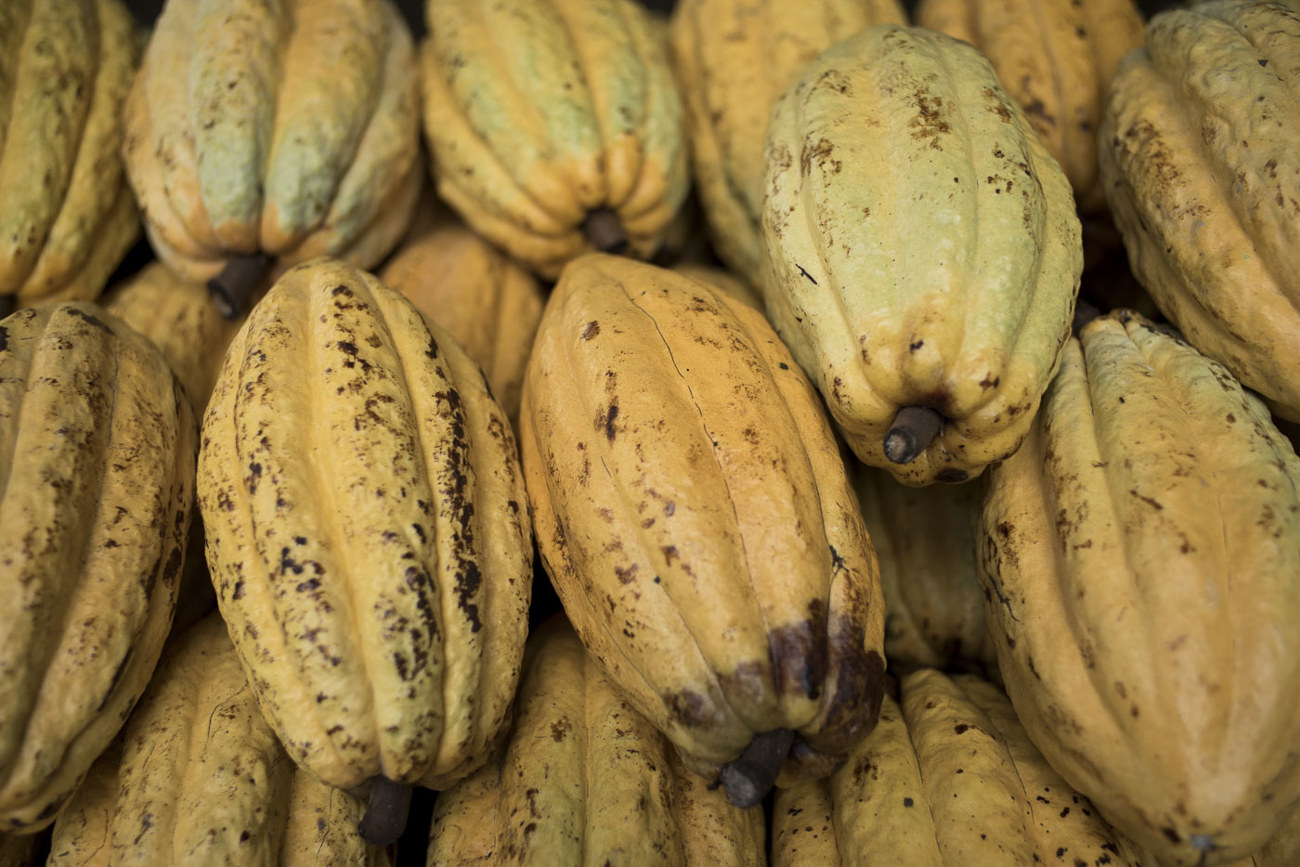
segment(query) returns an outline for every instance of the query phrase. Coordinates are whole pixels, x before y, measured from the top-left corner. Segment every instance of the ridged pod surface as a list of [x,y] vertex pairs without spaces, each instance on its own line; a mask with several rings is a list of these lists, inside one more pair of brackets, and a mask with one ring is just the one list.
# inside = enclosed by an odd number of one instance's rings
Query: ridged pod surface
[[24,306],[46,301],[90,300],[99,295],[114,268],[140,235],[139,212],[125,178],[120,150],[123,138],[122,108],[139,60],[139,41],[130,11],[121,0],[6,0],[0,7],[0,303]]
[[150,678],[172,621],[194,494],[197,424],[191,407],[160,352],[146,339],[90,302],[65,302],[20,310],[0,322],[0,595],[0,787],[0,831],[32,833],[50,824],[94,761],[116,735]]
[[711,863],[741,867],[761,867],[766,864],[764,815],[762,809],[742,810],[731,805],[721,791],[710,791],[704,780],[681,764],[675,750],[647,720],[628,704],[585,649],[562,616],[543,625],[530,640],[510,738],[502,754],[472,776],[440,793],[436,802],[427,865],[563,865],[597,867],[608,864],[645,865],[700,865]]
[[443,330],[426,320],[401,294],[342,261],[325,259],[297,265],[271,287],[232,341],[203,421],[198,494],[207,536],[207,557],[223,615],[261,707],[294,761],[334,787],[354,789],[373,777],[440,788],[480,766],[505,729],[523,651],[531,589],[532,547],[526,500],[513,434],[481,371]]
[[189,396],[197,417],[201,417],[212,390],[227,347],[243,319],[231,321],[221,316],[211,302],[207,289],[203,284],[178,278],[161,263],[154,261],[120,285],[111,288],[101,302],[107,310],[150,339],[161,351]]
[[1117,827],[1168,865],[1218,864],[1248,855],[1266,842],[1300,795],[1300,628],[1300,459],[1272,424],[1267,409],[1223,368],[1171,334],[1124,310],[1090,322],[1072,342],[1023,449],[991,473],[980,532],[981,572],[1003,680],[1028,733],[1061,775],[1090,798]]
[[1105,191],[1135,274],[1163,312],[1199,350],[1224,364],[1241,382],[1264,395],[1278,414],[1300,422],[1300,159],[1294,146],[1300,131],[1300,4],[1219,0],[1155,15],[1146,30],[1146,48],[1128,57],[1115,74],[1101,133],[1101,167]]
[[978,663],[994,673],[998,659],[987,629],[977,567],[976,527],[982,501],[982,486],[976,483],[918,488],[899,484],[887,472],[858,464],[850,473],[877,555],[885,604],[885,654],[894,670],[902,666],[944,667],[959,661]]
[[883,610],[875,557],[834,436],[815,391],[759,312],[683,275],[623,258],[594,254],[572,262],[553,291],[539,328],[525,383],[520,440],[538,547],[559,597],[583,642],[631,702],[677,745],[693,768],[711,777],[739,757],[756,735],[785,728],[797,735],[782,771],[784,780],[823,775],[873,726],[883,689]]
[[524,372],[546,296],[536,277],[458,221],[444,218],[429,230],[401,244],[379,273],[380,281],[407,296],[424,315],[446,330],[484,371],[495,396],[513,422],[517,420]]
[[674,7],[671,29],[673,60],[686,109],[694,174],[714,245],[721,259],[752,284],[759,285],[762,246],[760,217],[764,192],[764,140],[773,103],[807,65],[833,44],[877,23],[907,24],[907,16],[898,0],[822,0],[794,3],[777,0],[682,0]]
[[342,257],[362,268],[376,265],[398,241],[411,215],[420,187],[418,108],[412,35],[399,10],[387,0],[168,0],[159,16],[126,106],[127,131],[124,151],[130,182],[143,209],[146,230],[157,255],[182,278],[200,282],[217,276],[232,257],[267,255],[285,265],[324,255]]
[[902,678],[900,701],[886,697],[877,729],[853,751],[847,762],[828,779],[777,791],[772,818],[772,866],[777,867],[860,865],[1003,867],[1034,864],[1092,867],[1140,865],[1133,846],[1097,815],[1091,804],[1056,773],[1027,736],[1006,696],[995,685],[971,675],[948,676],[934,669],[921,669]]
[[1110,81],[1120,60],[1130,51],[1143,45],[1144,19],[1132,0],[922,0],[916,7],[916,23],[970,43],[987,56],[1007,92],[1014,98],[1071,182],[1076,198],[1090,210],[1105,211],[1105,200],[1098,174],[1097,135]]
[[173,644],[126,728],[121,743],[102,757],[55,826],[47,867],[106,867],[126,864],[159,867],[187,864],[227,864],[302,867],[320,864],[380,865],[392,863],[384,849],[367,846],[355,830],[365,803],[347,793],[332,789],[294,767],[261,714],[222,620],[214,614],[197,624]]
[[[863,462],[888,469],[907,485],[963,481],[1012,453],[1023,439],[1067,339],[1082,266],[1081,234],[1068,182],[982,55],[970,46],[926,29],[883,25],[863,31],[824,52],[776,102],[767,140],[768,185],[763,214],[765,261],[762,287],[769,319],[805,370],[818,385],[850,447]],[[883,444],[900,410],[916,406],[935,411],[942,419],[938,435],[908,463],[893,463]]]
[[[506,0],[489,4],[476,0],[430,0],[425,7],[429,34],[421,53],[425,132],[439,195],[478,233],[548,279],[554,279],[568,260],[624,238],[629,252],[643,259],[655,253],[691,186],[680,98],[661,25],[635,0]],[[588,217],[597,212],[616,215],[618,230],[608,240],[588,236]]]

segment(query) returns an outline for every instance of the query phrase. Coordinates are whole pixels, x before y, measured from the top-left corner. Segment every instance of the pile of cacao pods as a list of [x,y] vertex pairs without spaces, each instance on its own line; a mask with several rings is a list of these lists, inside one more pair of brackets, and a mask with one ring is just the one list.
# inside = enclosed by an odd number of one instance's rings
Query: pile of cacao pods
[[428,0],[412,12],[388,0],[167,0],[144,22],[121,0],[4,0],[0,29],[0,866],[157,864],[1300,865],[1300,208],[1300,0],[1191,0],[1156,11],[1124,0],[680,0],[665,12],[628,0]]

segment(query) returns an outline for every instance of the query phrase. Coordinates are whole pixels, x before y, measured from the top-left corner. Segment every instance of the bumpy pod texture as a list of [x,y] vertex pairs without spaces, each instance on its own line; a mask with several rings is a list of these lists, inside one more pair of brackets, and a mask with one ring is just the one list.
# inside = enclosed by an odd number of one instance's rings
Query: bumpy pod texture
[[675,751],[650,722],[633,709],[606,678],[563,617],[544,624],[530,640],[510,740],[496,760],[438,796],[431,832],[428,865],[511,865],[546,864],[594,867],[611,863],[681,865],[714,863],[747,867],[765,866],[765,825],[762,809],[741,810],[729,804],[722,790],[709,790],[706,782],[682,764]]
[[899,702],[886,697],[877,728],[830,778],[777,791],[773,814],[773,867],[795,867],[799,865],[880,864],[924,867],[1049,864],[1090,867],[1141,865],[1133,846],[1098,815],[1087,798],[1068,786],[1030,741],[1006,696],[994,685],[970,675],[948,676],[934,669],[921,669],[903,678]]
[[[825,51],[774,106],[767,142],[768,185],[763,214],[765,264],[762,285],[768,317],[807,373],[818,385],[849,444],[863,463],[888,468],[899,480],[912,485],[965,480],[1012,453],[1023,439],[1067,337],[1082,267],[1081,232],[1068,182],[982,55],[970,46],[929,30],[883,25],[865,30]],[[882,443],[899,410],[911,406],[931,407],[943,417],[943,428],[926,449],[908,464],[887,460]]]
[[702,773],[716,774],[720,764],[735,761],[756,734],[784,727],[797,732],[785,779],[822,775],[873,726],[883,688],[883,606],[874,554],[827,418],[809,382],[759,312],[683,275],[619,257],[590,255],[569,265],[544,311],[525,381],[520,440],[539,549],[571,622],[609,676]]
[[633,0],[431,0],[425,9],[430,35],[421,52],[425,131],[439,193],[480,234],[545,277],[554,279],[567,261],[594,248],[583,229],[588,216],[599,209],[615,213],[631,253],[647,259],[658,248],[689,190],[688,146],[683,126],[683,113],[663,33],[644,8]]
[[1300,130],[1300,4],[1218,0],[1155,16],[1147,28],[1146,49],[1130,55],[1116,73],[1101,134],[1101,169],[1108,199],[1135,272],[1160,309],[1199,350],[1224,364],[1237,378],[1269,399],[1274,410],[1291,420],[1300,420],[1300,159],[1295,146]]
[[418,109],[412,36],[398,9],[386,0],[168,0],[157,22],[126,106],[127,130],[124,151],[130,182],[143,209],[146,232],[159,257],[184,278],[201,282],[217,275],[231,256],[265,254],[286,265],[324,254],[344,258],[360,267],[374,266],[397,242],[411,216],[420,188]]
[[333,786],[352,789],[374,776],[439,788],[478,767],[504,730],[522,656],[531,590],[532,541],[514,436],[481,371],[450,338],[396,291],[338,260],[320,260],[293,267],[266,293],[232,342],[204,419],[198,493],[208,540],[207,555],[221,609],[262,709],[294,761]]
[[106,867],[129,864],[145,867],[172,867],[183,864],[229,864],[298,867],[321,864],[380,865],[392,863],[385,850],[365,845],[356,828],[365,803],[345,792],[335,790],[294,767],[261,714],[221,618],[213,614],[175,641],[124,731],[123,740],[102,756],[55,825],[47,867]]
[[139,59],[138,39],[130,12],[120,0],[6,0],[0,7],[0,297],[13,296],[19,306],[54,300],[91,300],[99,294],[114,268],[140,235],[139,213],[125,177],[120,151],[123,139],[122,107]]
[[807,65],[829,46],[871,25],[887,23],[907,24],[906,14],[897,0],[821,0],[792,3],[785,0],[683,0],[675,5],[671,26],[673,60],[686,108],[694,173],[713,242],[721,259],[753,285],[759,284],[762,246],[760,219],[764,189],[763,147],[772,105]]
[[126,719],[152,673],[172,621],[194,494],[197,424],[189,402],[158,350],[146,339],[90,302],[69,302],[20,310],[0,322],[0,591],[0,785],[0,830],[33,832],[49,824]]
[[1222,366],[1137,316],[1121,313],[1092,321],[1072,342],[1023,449],[991,474],[981,530],[981,575],[1005,684],[1028,733],[1064,778],[1089,797],[1116,826],[1167,864],[1222,863],[1263,846],[1300,795],[1300,603],[1300,462],[1258,398],[1243,389]]
[[1110,81],[1121,58],[1142,44],[1144,19],[1132,0],[920,0],[916,12],[917,23],[971,43],[987,56],[1005,89],[1014,98],[1072,184],[1076,197],[1091,210],[1105,210],[1105,201],[1099,181],[1097,147],[1098,130]]

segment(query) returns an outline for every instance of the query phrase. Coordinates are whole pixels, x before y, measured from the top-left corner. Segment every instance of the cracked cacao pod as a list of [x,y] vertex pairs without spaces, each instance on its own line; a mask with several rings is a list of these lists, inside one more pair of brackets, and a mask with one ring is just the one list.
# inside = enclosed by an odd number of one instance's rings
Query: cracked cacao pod
[[123,732],[123,739],[97,761],[89,776],[55,824],[48,867],[107,867],[118,864],[162,866],[203,863],[303,867],[320,864],[381,865],[393,863],[385,849],[366,845],[355,830],[365,802],[347,793],[335,790],[294,767],[261,714],[223,622],[215,613],[177,637]]
[[849,446],[862,462],[887,469],[907,485],[963,481],[1014,452],[1025,435],[1068,336],[1082,268],[1081,231],[1068,181],[979,51],[966,44],[927,29],[882,25],[865,30],[823,52],[775,105],[767,138],[768,185],[763,214],[765,268],[761,287],[773,326],[820,389]]
[[493,864],[498,865],[549,864],[594,867],[605,864],[717,864],[756,867],[766,864],[764,811],[740,809],[682,764],[676,752],[651,723],[630,706],[585,649],[562,615],[544,624],[531,636],[520,684],[515,721],[506,747],[495,759],[468,778],[440,793],[435,805],[427,863],[433,865]]
[[1092,320],[1068,344],[1061,367],[1023,448],[990,474],[980,533],[981,572],[1002,678],[1028,734],[1066,781],[1088,796],[1112,823],[1166,865],[1221,864],[1259,850],[1300,800],[1300,584],[1300,458],[1272,424],[1266,407],[1225,369],[1168,331],[1124,310]]
[[555,279],[566,262],[590,250],[622,250],[647,259],[658,249],[689,192],[690,177],[681,103],[669,58],[664,28],[635,0],[511,0],[489,4],[476,0],[431,0],[425,6],[429,36],[421,50],[424,126],[439,195],[477,232],[547,279]]
[[525,382],[519,435],[541,559],[577,633],[630,703],[662,730],[700,774],[722,781],[737,804],[758,803],[779,769],[782,781],[825,775],[874,724],[884,686],[883,611],[876,561],[836,440],[814,389],[758,311],[690,277],[620,257],[592,254],[569,264],[544,310]]
[[1136,867],[1142,863],[1131,844],[1100,817],[1087,799],[1069,786],[1030,741],[1006,696],[996,686],[973,675],[948,676],[934,669],[920,669],[902,678],[900,699],[885,698],[877,727],[830,778],[777,791],[772,814],[772,867],[795,867],[799,865],[890,864],[924,867],[1049,864],[1090,867]]
[[533,554],[527,504],[513,433],[481,370],[440,327],[426,320],[404,296],[344,262],[325,258],[296,266],[279,279],[251,312],[228,350],[202,428],[198,496],[207,535],[207,557],[221,610],[262,710],[295,762],[335,788],[355,789],[372,779],[441,788],[482,765],[506,728],[527,628]]
[[0,321],[0,609],[0,797],[0,831],[32,833],[50,824],[95,760],[116,735],[151,676],[173,619],[194,494],[197,425],[191,405],[160,352],[145,338],[91,302],[66,302],[23,309]]
[[91,300],[98,296],[115,268],[140,235],[140,215],[125,176],[120,152],[124,131],[122,108],[139,60],[139,40],[130,11],[121,0],[6,0],[0,7],[0,138],[0,318],[12,308],[49,301]]
[[1242,383],[1261,393],[1280,416],[1300,422],[1300,155],[1294,146],[1300,131],[1300,3],[1219,0],[1157,14],[1147,27],[1145,49],[1130,54],[1115,74],[1100,136],[1100,162],[1106,195],[1127,249],[1131,267],[1162,312],[1202,352],[1224,364]]
[[771,109],[778,97],[823,50],[869,26],[886,23],[907,24],[907,16],[898,0],[823,0],[795,3],[779,0],[680,0],[675,6],[671,23],[672,56],[686,110],[695,178],[713,242],[720,258],[749,283],[759,285],[762,245],[760,220],[764,191],[764,141]]
[[419,116],[412,38],[405,20],[390,0],[292,0],[274,5],[255,0],[168,0],[159,16],[126,105],[125,159],[131,184],[143,209],[146,232],[158,256],[181,278],[200,282],[216,279],[212,288],[219,307],[230,316],[242,310],[272,258],[282,267],[324,255],[343,258],[364,269],[376,265],[395,246],[410,219],[420,191]]

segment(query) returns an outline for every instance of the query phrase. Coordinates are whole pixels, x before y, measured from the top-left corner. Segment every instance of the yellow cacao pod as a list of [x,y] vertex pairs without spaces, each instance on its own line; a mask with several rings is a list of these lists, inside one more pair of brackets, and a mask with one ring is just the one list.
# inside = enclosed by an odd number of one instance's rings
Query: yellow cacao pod
[[1003,680],[1029,735],[1066,780],[1088,796],[1116,827],[1168,865],[1219,864],[1248,855],[1266,843],[1300,796],[1300,654],[1300,459],[1272,424],[1263,402],[1240,386],[1225,369],[1163,329],[1124,311],[1090,321],[1067,346],[1060,369],[1024,447],[991,474],[980,530],[981,572]]
[[1069,332],[1082,266],[1081,232],[1068,182],[982,55],[970,46],[930,30],[883,25],[865,30],[823,52],[775,104],[767,140],[768,190],[763,213],[765,261],[762,287],[768,317],[805,371],[816,381],[843,435],[858,458],[911,485],[963,481],[1014,452],[1025,435]]
[[532,533],[513,433],[482,372],[454,341],[399,293],[342,261],[324,259],[291,268],[253,309],[229,348],[203,422],[198,495],[208,540],[207,552],[219,605],[262,710],[295,762],[330,785],[352,790],[373,778],[440,788],[482,764],[505,729],[523,650],[531,589]]
[[760,798],[772,781],[751,775],[746,751],[794,734],[774,759],[785,780],[824,775],[873,726],[883,688],[883,609],[875,557],[828,420],[809,382],[758,311],[686,276],[624,258],[593,254],[570,263],[549,299],[528,366],[519,436],[541,560],[580,638],[631,703],[669,737],[698,772],[721,780],[739,804]]
[[1238,0],[1216,0],[1156,15],[1147,27],[1145,48],[1127,57],[1114,77],[1100,138],[1104,188],[1135,273],[1162,311],[1199,350],[1222,363],[1244,384],[1266,396],[1275,412],[1293,421],[1300,420],[1300,161],[1294,146],[1300,119],[1295,93],[1300,80],[1300,4]]
[[629,705],[588,654],[567,621],[558,616],[540,627],[529,641],[510,739],[498,757],[467,779],[438,794],[426,863],[432,865],[506,865],[547,864],[598,867],[607,863],[685,865],[716,863],[741,867],[765,866],[765,820],[762,809],[740,810],[683,765],[674,750],[653,725]]
[[645,259],[656,252],[691,185],[682,110],[662,28],[636,0],[510,0],[486,5],[478,0],[431,0],[425,5],[429,36],[421,50],[424,126],[439,195],[478,233],[548,279],[555,279],[566,262],[585,252],[626,245],[628,252]]
[[99,295],[114,268],[140,235],[139,213],[124,174],[120,150],[123,139],[122,107],[139,59],[139,41],[130,11],[121,0],[6,0],[0,10],[0,311],[47,301],[91,300]]
[[0,321],[0,599],[0,791],[0,831],[34,832],[48,825],[126,719],[152,673],[172,621],[193,500],[197,425],[191,406],[159,351],[145,338],[90,302],[66,302],[23,309]]

